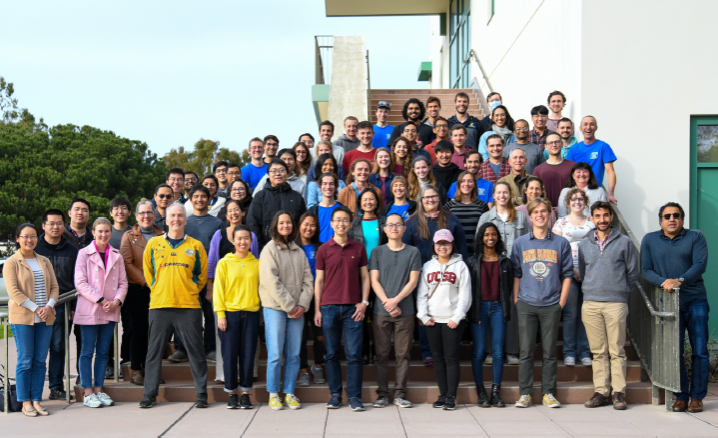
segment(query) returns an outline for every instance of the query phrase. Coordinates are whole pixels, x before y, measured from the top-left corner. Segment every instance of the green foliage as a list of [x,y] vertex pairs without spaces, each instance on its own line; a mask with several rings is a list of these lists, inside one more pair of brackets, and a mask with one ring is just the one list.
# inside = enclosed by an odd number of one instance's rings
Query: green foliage
[[19,124],[26,127],[35,127],[47,130],[47,127],[44,123],[42,117],[36,125],[35,117],[26,109],[19,109],[17,99],[13,97],[14,91],[14,84],[6,82],[4,78],[0,76],[0,113],[2,116],[2,120],[0,120],[0,126],[11,124]]
[[77,197],[85,198],[91,205],[91,221],[100,216],[109,216],[109,201],[116,196],[126,196],[133,204],[143,197],[150,197],[156,185],[165,179],[165,164],[149,151],[145,143],[120,137],[109,131],[103,131],[89,126],[59,125],[48,130],[37,124],[29,126],[25,123],[0,124],[0,222],[0,240],[6,240],[20,222],[33,222],[39,227],[42,213],[49,208],[57,208],[67,212],[71,200]]
[[219,147],[220,141],[201,139],[194,144],[194,151],[188,151],[182,146],[177,149],[173,149],[163,157],[164,162],[168,169],[178,167],[186,171],[191,171],[196,173],[201,177],[212,172],[212,167],[215,162],[223,160],[232,163],[236,163],[243,166],[251,161],[248,151],[244,150],[241,155],[237,152],[224,148]]

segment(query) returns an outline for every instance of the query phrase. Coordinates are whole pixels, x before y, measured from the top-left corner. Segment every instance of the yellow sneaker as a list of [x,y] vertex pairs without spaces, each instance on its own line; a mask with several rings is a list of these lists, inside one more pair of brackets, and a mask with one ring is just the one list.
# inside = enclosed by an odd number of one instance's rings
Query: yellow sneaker
[[559,408],[562,404],[555,398],[553,394],[549,393],[543,395],[542,404],[550,408]]
[[525,394],[526,395],[521,395],[519,400],[515,402],[515,407],[523,408],[527,408],[531,406],[532,404],[532,400],[531,395]]
[[289,408],[294,410],[299,409],[301,408],[301,404],[298,398],[293,394],[287,394],[285,399],[285,403]]
[[273,396],[270,395],[269,400],[269,405],[271,409],[276,410],[282,410],[283,406],[281,398],[277,395]]

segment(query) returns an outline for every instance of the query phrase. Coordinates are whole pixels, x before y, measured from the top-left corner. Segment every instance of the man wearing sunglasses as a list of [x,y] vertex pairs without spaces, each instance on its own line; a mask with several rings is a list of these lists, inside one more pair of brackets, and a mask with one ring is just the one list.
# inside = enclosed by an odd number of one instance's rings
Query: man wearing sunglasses
[[154,208],[155,212],[155,220],[154,224],[165,231],[167,231],[166,218],[166,208],[172,203],[174,198],[173,190],[168,184],[161,184],[156,187],[153,200],[155,204]]
[[680,294],[679,337],[681,344],[681,358],[684,358],[684,334],[687,329],[692,351],[691,378],[689,383],[684,359],[680,361],[680,376],[681,392],[676,394],[676,400],[671,408],[675,412],[702,412],[703,408],[702,400],[706,396],[709,372],[708,333],[708,311],[707,293],[702,277],[706,270],[708,254],[707,242],[702,232],[698,230],[688,230],[683,227],[685,214],[680,204],[671,201],[659,209],[659,223],[662,230],[645,234],[641,246],[641,265],[643,278],[655,286],[671,293],[678,289]]

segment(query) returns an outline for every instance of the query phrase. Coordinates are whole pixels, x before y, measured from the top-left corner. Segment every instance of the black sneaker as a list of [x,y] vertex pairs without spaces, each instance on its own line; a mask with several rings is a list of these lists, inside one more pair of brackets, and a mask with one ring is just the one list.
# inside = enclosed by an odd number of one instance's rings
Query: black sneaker
[[444,396],[439,396],[439,397],[436,402],[435,401],[432,405],[433,408],[443,408],[445,405],[446,401],[446,397]]
[[154,397],[144,396],[143,400],[140,402],[139,407],[145,409],[150,408],[156,404],[156,397]]
[[207,408],[208,406],[207,398],[207,394],[200,394],[197,396],[197,400],[194,405],[195,408]]
[[[51,389],[49,397],[50,400],[65,400],[66,398],[66,391],[54,389]],[[70,393],[70,401],[74,400],[74,396]]]
[[252,404],[250,399],[249,394],[242,394],[240,400],[240,409],[253,409],[253,404]]
[[455,399],[454,397],[447,397],[445,403],[443,407],[444,410],[455,410],[456,406]]
[[229,397],[228,406],[227,404],[227,409],[239,409],[239,398],[237,394],[230,394]]

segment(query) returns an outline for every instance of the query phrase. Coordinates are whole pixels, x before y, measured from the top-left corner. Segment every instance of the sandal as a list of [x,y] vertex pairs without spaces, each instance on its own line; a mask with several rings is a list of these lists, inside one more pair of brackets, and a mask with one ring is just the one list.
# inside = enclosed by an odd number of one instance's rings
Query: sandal
[[30,417],[34,417],[38,416],[38,413],[34,408],[26,409],[23,407],[22,409],[22,413],[26,416]]

